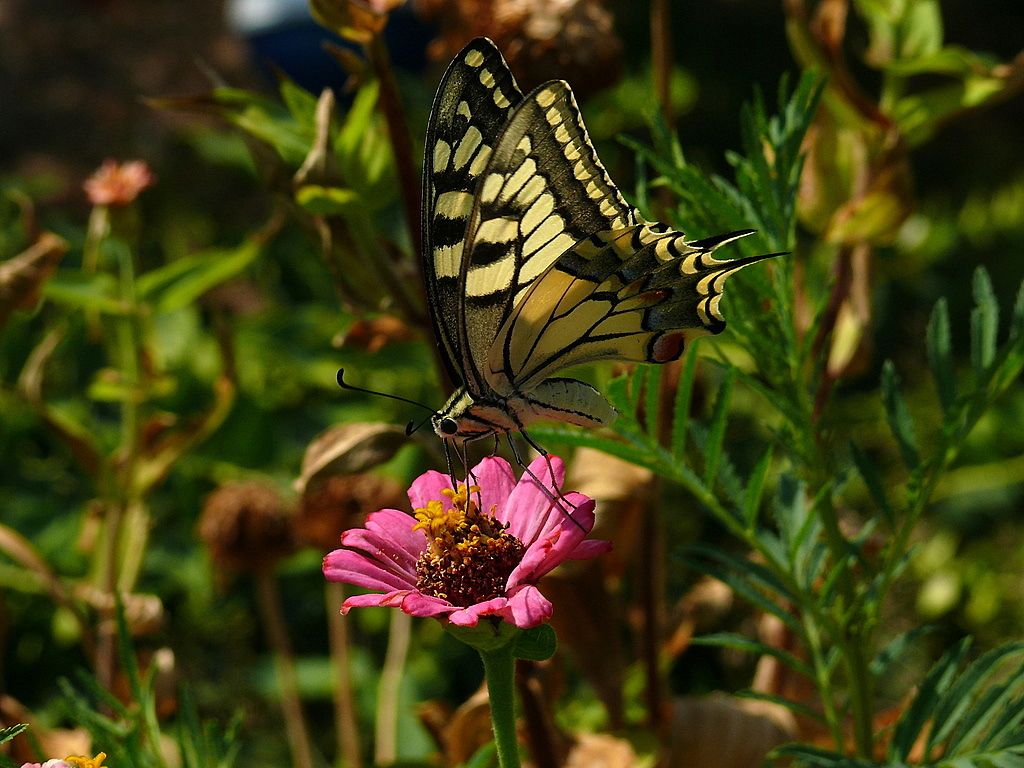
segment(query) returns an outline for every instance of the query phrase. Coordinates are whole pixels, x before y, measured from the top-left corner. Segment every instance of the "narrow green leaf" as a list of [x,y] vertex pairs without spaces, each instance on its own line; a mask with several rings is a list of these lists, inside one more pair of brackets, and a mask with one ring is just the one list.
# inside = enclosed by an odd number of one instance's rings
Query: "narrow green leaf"
[[[932,718],[933,722],[926,744],[926,750],[930,751],[938,744],[946,740],[954,730],[960,728],[963,720],[972,707],[979,706],[979,711],[968,717],[968,721],[974,717],[984,717],[985,696],[980,689],[986,680],[1005,659],[1016,654],[1024,654],[1024,643],[1017,642],[1004,644],[984,654],[966,668],[963,672],[935,703]],[[949,750],[955,752],[956,743],[950,743]],[[974,699],[981,697],[977,704]]]
[[883,764],[851,758],[844,754],[835,753],[805,744],[788,744],[774,750],[773,754],[792,756],[800,765],[813,766],[820,768],[905,768],[905,766],[896,766],[892,764]]
[[774,517],[779,529],[779,533],[786,548],[787,561],[791,559],[796,549],[797,532],[801,529],[808,516],[808,510],[803,491],[804,485],[794,476],[788,472],[782,474],[779,478],[773,506]]
[[991,282],[987,272],[982,266],[975,270],[973,281],[973,293],[976,305],[971,314],[971,358],[975,374],[979,380],[983,378],[986,370],[991,364],[995,356],[997,336],[999,308]]
[[961,717],[955,719],[955,729],[948,742],[947,754],[963,753],[968,754],[978,752],[983,733],[1006,709],[1007,704],[1013,699],[1014,688],[1007,683],[992,685],[986,689],[975,700],[970,700],[970,706],[963,709]]
[[744,517],[748,527],[753,530],[756,523],[762,500],[772,456],[772,450],[766,449],[755,466],[751,474],[746,487],[743,508]]
[[766,655],[778,660],[791,669],[809,677],[813,677],[813,670],[805,663],[792,654],[782,649],[770,646],[739,634],[724,632],[720,632],[693,637],[690,644],[723,647],[755,655]]
[[1010,340],[1014,340],[1024,335],[1024,281],[1018,289],[1011,319],[1010,330]]
[[735,377],[734,368],[729,368],[725,378],[717,394],[708,433],[708,438],[704,447],[704,470],[703,477],[705,485],[713,488],[722,454],[729,409]]
[[916,468],[920,462],[912,422],[907,405],[899,389],[899,379],[891,360],[887,360],[883,365],[881,379],[882,398],[890,429],[897,441],[905,465],[912,470]]
[[[791,602],[793,598],[788,591],[767,568],[759,564],[726,553],[698,547],[688,548],[689,552],[681,554],[680,558],[690,566],[715,578],[726,584],[755,607],[777,617],[803,638],[803,628],[793,615],[780,604],[779,597]],[[762,589],[775,594],[772,598]]]
[[653,443],[659,442],[660,427],[659,422],[661,401],[660,400],[660,391],[664,368],[660,366],[656,369],[652,366],[638,366],[640,386],[637,394],[642,393],[643,413],[643,421],[645,425],[645,431]]
[[687,351],[683,361],[674,401],[671,446],[671,454],[681,460],[685,453],[687,428],[688,427],[692,396],[699,356],[695,345],[691,345]]
[[44,296],[54,301],[76,309],[116,315],[128,315],[131,309],[117,297],[117,280],[108,273],[85,274],[76,270],[58,269],[50,280],[45,283],[42,290]]
[[924,727],[932,718],[940,698],[954,681],[970,647],[970,638],[965,638],[942,656],[928,672],[918,689],[911,703],[902,714],[894,729],[888,752],[889,759],[896,761],[906,761]]
[[890,526],[894,526],[896,518],[886,496],[881,478],[874,463],[867,456],[857,444],[851,442],[850,447],[851,454],[854,464],[872,499]]
[[955,403],[957,395],[951,346],[951,337],[947,301],[942,297],[935,305],[926,333],[928,355],[940,402],[944,411],[948,413]]
[[24,731],[29,727],[28,724],[22,723],[0,729],[0,744],[6,743]]
[[935,625],[922,625],[894,637],[875,657],[868,668],[871,676],[877,679],[883,678],[888,675],[890,670],[919,639],[937,629]]
[[139,277],[136,284],[139,296],[153,305],[155,312],[171,312],[192,304],[205,292],[235,276],[255,261],[261,252],[261,245],[254,239],[247,239],[236,247],[228,249],[213,249],[181,258]]

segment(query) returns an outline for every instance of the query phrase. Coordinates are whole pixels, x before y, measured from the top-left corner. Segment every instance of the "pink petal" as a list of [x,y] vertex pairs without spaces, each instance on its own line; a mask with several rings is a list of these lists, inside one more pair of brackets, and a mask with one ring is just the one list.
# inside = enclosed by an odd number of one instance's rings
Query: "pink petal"
[[378,593],[354,595],[345,599],[340,610],[342,614],[347,614],[351,608],[360,607],[371,607],[382,606],[389,595],[394,594],[393,591],[385,594]]
[[414,555],[403,549],[396,549],[388,538],[365,529],[350,529],[342,535],[342,544],[345,549],[355,550],[374,560],[390,563],[390,569],[397,571],[410,572],[415,570],[415,565],[419,556],[426,548],[426,540]]
[[429,501],[440,500],[444,502],[444,509],[451,509],[451,502],[442,494],[442,490],[451,488],[451,480],[447,475],[431,470],[415,479],[408,491],[408,495],[414,509],[426,508]]
[[508,600],[504,597],[497,597],[457,610],[449,616],[449,620],[457,626],[476,626],[480,616],[489,615],[501,615],[506,608]]
[[502,615],[505,620],[521,628],[530,628],[540,624],[551,616],[553,608],[551,603],[534,585],[525,585],[515,589],[509,598],[506,610]]
[[392,509],[383,509],[368,515],[364,528],[379,535],[391,543],[389,548],[396,548],[404,551],[415,560],[426,547],[426,538],[422,531],[412,529],[417,520],[406,513]]
[[404,597],[399,606],[403,612],[413,616],[424,617],[444,616],[459,609],[450,603],[435,597],[427,596],[417,590],[409,593]]
[[415,572],[411,573],[388,567],[389,564],[371,558],[361,553],[350,550],[334,550],[325,557],[322,568],[325,577],[330,581],[347,583],[373,590],[386,591],[397,589],[414,588],[416,583]]
[[[527,545],[555,527],[559,518],[565,518],[570,510],[563,509],[563,503],[555,502],[565,473],[564,462],[557,456],[540,456],[532,462],[507,500],[504,511],[504,522],[510,523],[510,532]],[[539,485],[529,473],[543,480],[543,486]]]
[[471,484],[482,488],[478,498],[474,493],[474,499],[480,506],[481,511],[490,514],[492,509],[496,509],[498,519],[502,522],[501,512],[506,505],[507,499],[516,486],[516,478],[511,466],[507,461],[499,457],[486,457],[474,467],[470,474]]
[[571,518],[564,515],[559,519],[552,518],[553,529],[545,532],[544,537],[534,541],[528,547],[520,563],[509,577],[508,584],[511,587],[518,584],[535,582],[567,559],[585,559],[576,556],[576,552],[583,543],[593,524],[595,502],[578,494],[568,494],[566,498],[576,505]]
[[583,560],[588,559],[605,554],[613,549],[613,545],[611,541],[597,540],[585,540],[579,544],[568,556],[569,559],[576,560]]

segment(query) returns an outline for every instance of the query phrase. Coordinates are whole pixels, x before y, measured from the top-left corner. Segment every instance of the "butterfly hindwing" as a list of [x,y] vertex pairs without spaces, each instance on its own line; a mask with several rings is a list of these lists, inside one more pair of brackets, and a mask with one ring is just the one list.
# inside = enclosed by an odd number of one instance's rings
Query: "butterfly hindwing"
[[702,242],[687,242],[681,233],[648,224],[598,234],[566,252],[530,286],[501,330],[488,360],[489,383],[495,390],[528,393],[560,369],[601,359],[662,363],[679,358],[685,336],[697,332],[717,333],[726,327],[718,307],[723,281],[737,270],[764,257],[719,262],[710,254],[717,245],[750,233],[746,231]]
[[478,39],[469,44],[454,60],[443,77],[433,104],[427,131],[423,178],[423,250],[428,303],[435,330],[449,374],[456,383],[464,382],[465,358],[459,332],[462,300],[460,282],[467,232],[479,182],[493,149],[493,143],[501,133],[513,109],[523,97],[500,53],[488,39]]

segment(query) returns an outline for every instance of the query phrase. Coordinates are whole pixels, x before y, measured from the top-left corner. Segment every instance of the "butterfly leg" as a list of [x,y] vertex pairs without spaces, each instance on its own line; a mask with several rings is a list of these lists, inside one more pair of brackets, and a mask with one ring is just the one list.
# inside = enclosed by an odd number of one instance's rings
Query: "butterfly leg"
[[[582,529],[579,523],[572,517],[572,513],[577,507],[567,500],[558,488],[553,494],[548,486],[532,471],[519,452],[512,437],[511,433],[507,433],[510,447],[517,464],[530,476],[546,496],[558,506],[560,510],[571,518],[574,524]],[[549,477],[553,486],[555,476],[553,467],[550,460],[550,454],[536,443],[525,431],[522,426],[518,424],[520,432],[529,445],[545,458],[547,464]]]

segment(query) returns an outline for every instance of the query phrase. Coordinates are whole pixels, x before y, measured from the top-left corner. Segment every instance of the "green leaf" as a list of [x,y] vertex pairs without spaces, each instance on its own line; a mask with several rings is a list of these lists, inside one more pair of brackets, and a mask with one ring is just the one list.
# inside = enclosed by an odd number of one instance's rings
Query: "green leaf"
[[671,443],[671,455],[681,460],[685,453],[687,427],[689,423],[690,408],[698,361],[696,346],[691,346],[686,352],[675,394],[673,409],[673,419]]
[[896,636],[880,651],[870,663],[869,670],[871,676],[877,679],[883,678],[889,674],[890,670],[920,638],[935,631],[937,627],[933,625],[923,625]]
[[946,298],[941,298],[935,305],[927,330],[927,351],[939,398],[943,410],[948,413],[955,403],[957,397],[952,355],[950,325]]
[[1024,281],[1018,289],[1011,320],[1010,329],[1010,340],[1012,341],[1024,336]]
[[703,479],[706,486],[713,488],[722,456],[729,409],[735,376],[735,368],[729,368],[725,378],[717,394],[709,428],[708,438],[704,446],[704,468]]
[[995,357],[998,326],[999,308],[991,282],[987,272],[983,267],[978,267],[974,273],[973,284],[973,293],[976,305],[971,314],[971,356],[973,368],[978,379],[982,379]]
[[0,729],[0,745],[11,740],[19,734],[26,730],[29,726],[23,723],[24,724],[17,724]]
[[726,552],[703,547],[690,547],[679,557],[688,565],[723,582],[755,607],[777,617],[803,638],[803,629],[794,615],[780,604],[779,597],[788,602],[796,602],[793,596],[772,571],[762,565],[747,559],[739,558]]
[[107,273],[86,274],[76,270],[63,270],[59,269],[43,287],[43,295],[54,301],[76,309],[115,315],[126,315],[130,313],[130,308],[119,300],[116,278]]
[[255,261],[261,252],[263,246],[254,238],[250,238],[234,248],[226,249],[213,249],[177,259],[164,266],[140,276],[137,281],[137,288],[140,297],[152,304],[155,312],[171,312],[190,305],[207,291],[240,273]]
[[755,526],[762,501],[767,478],[772,458],[772,451],[769,449],[764,451],[761,458],[754,467],[747,484],[744,495],[743,511],[747,526],[752,530]]
[[388,131],[378,108],[379,87],[376,80],[365,84],[359,89],[349,110],[334,145],[339,168],[346,185],[356,191],[366,206],[373,210],[379,210],[394,201],[398,184]]
[[911,704],[906,708],[895,727],[888,751],[889,758],[894,761],[906,762],[922,730],[932,718],[940,699],[953,683],[960,667],[968,652],[971,643],[970,638],[966,638],[944,654],[928,672],[918,689]]
[[328,216],[339,215],[348,211],[354,206],[364,204],[361,198],[354,190],[335,187],[308,184],[301,187],[296,191],[296,202],[305,210],[313,215]]
[[851,458],[873,501],[890,525],[894,525],[896,519],[892,509],[889,504],[881,478],[875,465],[857,444],[851,442],[850,446]]
[[[846,755],[832,752],[805,744],[787,744],[773,751],[774,755],[785,755],[793,757],[799,765],[814,766],[818,768],[890,768],[898,768],[895,763],[884,764],[851,758]],[[897,766],[901,768],[906,766]]]
[[760,642],[735,633],[721,632],[693,637],[690,643],[694,645],[704,645],[729,648],[735,650],[756,655],[767,655],[780,661],[791,669],[809,677],[813,678],[813,670],[804,662],[784,649],[769,646]]
[[911,418],[905,401],[899,389],[899,380],[892,361],[888,360],[883,365],[881,380],[882,398],[891,431],[896,439],[904,462],[909,469],[915,469],[920,462]]
[[[926,749],[929,753],[935,746],[947,739],[954,730],[968,726],[968,731],[1003,708],[1000,701],[1002,695],[1009,696],[1009,692],[994,687],[985,692],[981,692],[981,686],[1003,661],[1013,655],[1024,655],[1024,643],[1017,642],[1004,644],[986,653],[966,668],[963,672],[935,704],[932,717],[933,723],[926,744]],[[948,752],[955,753],[959,745],[971,735],[961,730],[957,737],[948,744]],[[1020,664],[1017,671],[1018,680],[1024,670]]]
[[557,649],[557,637],[552,627],[548,624],[542,624],[524,631],[515,638],[512,648],[513,657],[538,662],[545,661],[553,656]]

